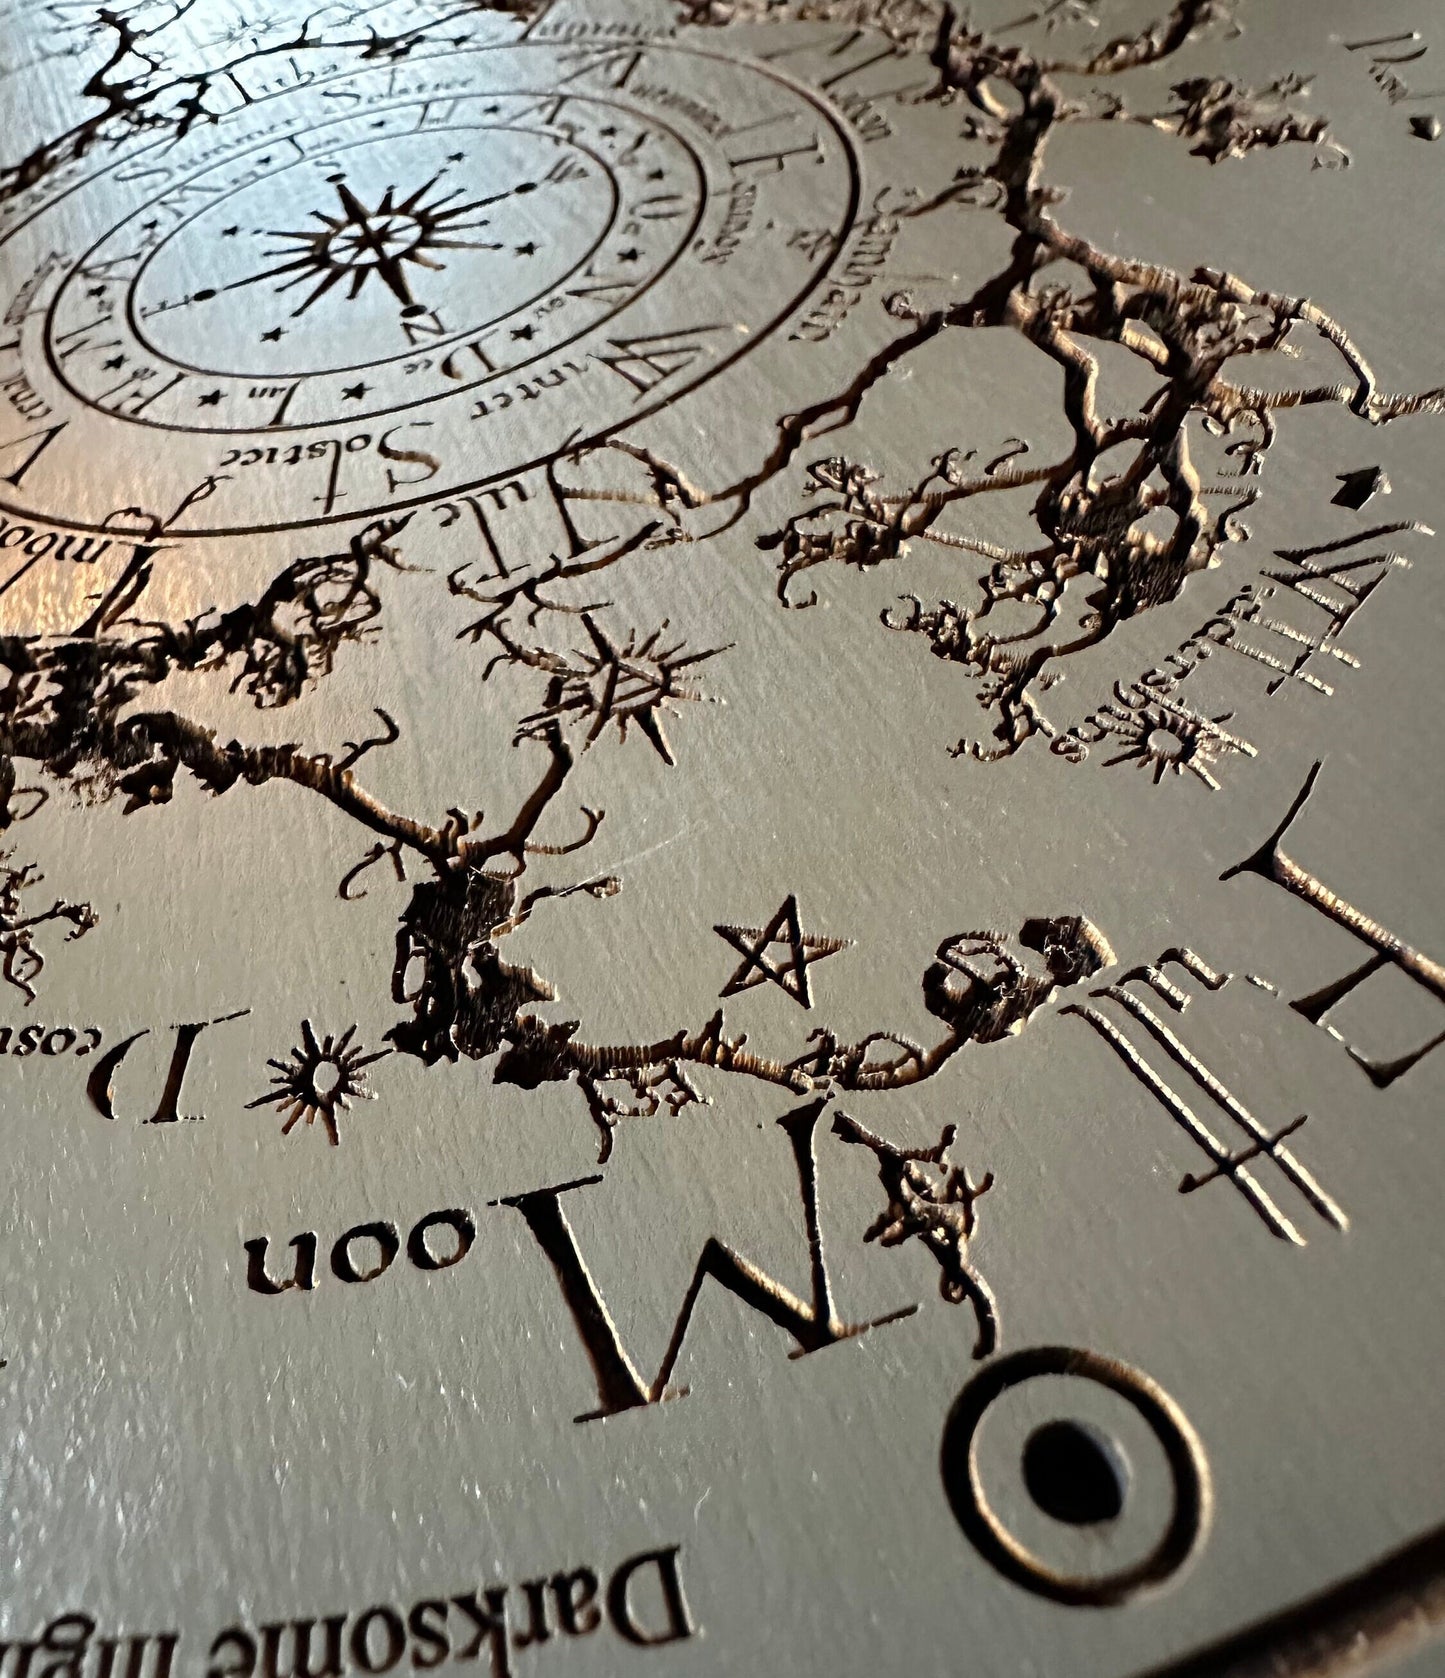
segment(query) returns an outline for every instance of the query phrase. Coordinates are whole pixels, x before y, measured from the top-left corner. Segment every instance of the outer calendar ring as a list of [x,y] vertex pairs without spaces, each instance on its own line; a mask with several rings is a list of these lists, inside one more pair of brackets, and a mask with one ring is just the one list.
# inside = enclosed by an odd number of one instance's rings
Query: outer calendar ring
[[[312,193],[298,210],[255,229],[271,271],[206,269],[222,208],[240,195],[263,199],[272,179],[327,160],[312,151],[366,154],[359,116],[316,123],[309,112],[323,96],[359,97],[381,69],[334,76],[287,98],[303,105],[263,124],[247,109],[229,143],[183,159],[131,152],[29,216],[7,239],[31,241],[36,274],[46,249],[61,253],[21,328],[20,362],[36,417],[0,463],[0,511],[72,530],[163,529],[174,536],[234,536],[378,516],[502,482],[623,430],[697,389],[775,333],[823,283],[858,216],[861,172],[850,130],[825,97],[767,65],[675,45],[662,50],[710,61],[705,74],[717,105],[734,120],[709,125],[694,112],[647,108],[659,89],[566,87],[559,48],[515,43],[452,56],[431,85],[428,64],[392,97],[359,104],[371,129],[404,120],[430,145],[459,117],[426,119],[445,87],[452,112],[490,96],[495,132],[518,132],[513,106],[565,125],[585,110],[595,132],[572,147],[603,162],[609,183],[636,172],[598,236],[560,267],[550,287],[436,326],[432,338],[302,362],[297,370],[229,355],[159,354],[139,310],[165,311],[244,299],[243,338],[271,317],[253,306],[291,288],[306,259],[317,263],[319,301],[313,320],[337,299],[376,291],[381,259],[354,260],[357,244],[393,233],[424,192],[450,204],[465,195],[419,167],[382,190],[326,176],[353,204],[344,214]],[[107,191],[165,169],[165,189],[132,193],[101,239],[67,250],[63,206],[77,192]],[[742,272],[717,258],[719,235],[742,201],[779,256]],[[809,135],[816,153],[804,193],[770,158],[753,113],[770,108],[778,131]],[[178,303],[146,293],[174,241],[190,239],[199,285]],[[352,266],[326,274],[315,256],[320,244],[352,239]],[[640,284],[626,285],[605,265],[616,256],[642,256]],[[112,253],[133,227],[150,228],[151,245],[128,250],[129,269]],[[244,173],[262,140],[282,156],[269,175]],[[346,456],[347,490],[314,482]],[[522,353],[494,356],[497,338],[530,338]],[[426,266],[447,266],[454,252],[427,248]],[[169,438],[158,467],[144,436]],[[145,479],[148,499],[143,507],[127,482]],[[441,315],[410,302],[401,314]],[[395,238],[418,240],[413,224]]]

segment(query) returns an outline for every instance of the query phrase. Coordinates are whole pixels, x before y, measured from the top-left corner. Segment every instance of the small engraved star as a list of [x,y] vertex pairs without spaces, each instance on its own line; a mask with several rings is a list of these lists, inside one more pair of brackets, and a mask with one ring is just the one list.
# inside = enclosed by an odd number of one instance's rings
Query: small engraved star
[[514,254],[521,256],[530,256],[536,253],[537,247],[535,242],[528,242],[514,247]]
[[225,393],[218,388],[197,398],[199,406],[217,406],[223,399]]
[[103,282],[89,288],[86,295],[91,298],[96,299],[102,299],[106,294],[106,286]]
[[1207,717],[1164,697],[1124,721],[1111,724],[1111,731],[1123,742],[1124,750],[1105,760],[1105,766],[1129,763],[1151,771],[1154,784],[1159,785],[1168,771],[1180,777],[1187,771],[1205,784],[1213,792],[1221,787],[1213,772],[1223,755],[1257,756],[1254,745],[1220,726],[1232,718],[1230,711]]
[[[719,994],[724,997],[749,989],[767,980],[775,984],[806,1009],[812,1006],[809,966],[851,946],[852,940],[804,934],[801,929],[796,895],[790,894],[766,927],[760,929],[718,924],[713,930],[745,957]],[[780,946],[780,954],[770,957],[769,951]]]
[[459,151],[448,155],[446,160],[450,163],[459,163],[465,160],[466,155],[465,152]]
[[535,335],[535,328],[530,324],[512,329],[510,336],[514,340],[530,341]]
[[345,388],[342,393],[344,399],[359,400],[363,399],[371,387],[364,382],[359,382],[354,385]]
[[119,354],[102,363],[102,368],[107,371],[118,370],[123,364],[126,358],[124,354]]
[[352,1100],[374,1100],[364,1069],[390,1052],[389,1048],[367,1054],[360,1042],[351,1043],[357,1027],[351,1026],[339,1038],[328,1034],[318,1041],[309,1019],[302,1021],[302,1043],[293,1048],[287,1061],[267,1060],[274,1073],[269,1091],[245,1105],[250,1109],[269,1105],[289,1114],[281,1132],[284,1136],[303,1118],[309,1126],[319,1117],[332,1145],[339,1145],[337,1115],[350,1107]]
[[221,230],[221,236],[228,238],[236,237],[240,233],[240,229],[239,225],[235,225]]
[[278,326],[260,334],[261,341],[266,342],[279,342],[280,338],[284,335],[285,329]]
[[634,246],[618,253],[618,260],[621,262],[631,263],[639,260],[641,256],[640,250]]

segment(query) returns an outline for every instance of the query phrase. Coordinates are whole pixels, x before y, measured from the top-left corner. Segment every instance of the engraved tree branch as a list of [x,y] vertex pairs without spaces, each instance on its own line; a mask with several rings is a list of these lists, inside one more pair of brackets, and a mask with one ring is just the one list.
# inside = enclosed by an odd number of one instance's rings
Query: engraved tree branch
[[[138,708],[146,695],[176,673],[205,672],[228,675],[230,690],[243,692],[260,708],[283,708],[332,671],[342,646],[363,642],[376,632],[381,609],[376,570],[401,564],[391,540],[408,521],[387,519],[367,527],[340,553],[298,560],[284,569],[255,601],[173,625],[129,616],[149,584],[155,547],[138,544],[132,561],[85,622],[70,634],[0,637],[0,667],[9,677],[0,694],[0,792],[13,785],[13,763],[28,761],[96,801],[123,794],[125,812],[170,801],[180,770],[217,796],[237,785],[286,781],[318,795],[391,846],[409,849],[439,868],[478,867],[500,860],[520,869],[554,797],[564,784],[574,757],[558,726],[543,726],[530,735],[546,748],[546,762],[531,793],[508,824],[487,833],[482,813],[449,812],[445,823],[431,823],[391,810],[361,783],[354,767],[367,752],[392,741],[398,731],[383,713],[386,735],[351,747],[341,760],[291,744],[271,746],[218,741],[214,731],[175,711]],[[0,801],[0,828],[14,818],[9,796]]]
[[[1346,329],[1312,304],[1207,266],[1187,274],[1111,252],[1064,227],[1045,169],[1048,141],[1067,123],[1137,121],[1178,137],[1212,164],[1283,144],[1308,145],[1329,162],[1327,124],[1294,108],[1305,84],[1290,78],[1253,90],[1213,78],[1177,81],[1167,110],[1131,111],[1111,79],[1174,58],[1200,30],[1230,26],[1222,0],[1181,0],[1151,24],[1071,58],[1036,54],[918,0],[818,0],[786,8],[764,0],[687,0],[688,21],[718,23],[744,16],[849,20],[928,51],[936,100],[963,111],[966,138],[990,148],[990,162],[960,168],[946,189],[898,214],[993,213],[1013,232],[1009,261],[966,296],[925,311],[898,295],[887,304],[901,330],[832,392],[782,417],[756,465],[730,483],[709,489],[684,466],[624,439],[600,447],[629,466],[630,485],[566,491],[656,510],[628,538],[523,575],[448,581],[482,612],[463,632],[500,664],[544,679],[541,704],[517,721],[513,744],[542,757],[534,784],[508,819],[452,808],[441,821],[392,810],[362,783],[363,760],[398,740],[394,721],[332,753],[230,740],[175,710],[145,704],[173,674],[212,673],[261,708],[285,708],[381,627],[380,577],[401,564],[394,542],[406,519],[368,525],[340,552],[293,561],[252,602],[176,624],[139,617],[157,547],[146,542],[84,621],[67,634],[0,637],[0,828],[14,819],[15,764],[25,761],[94,800],[122,796],[126,812],[168,802],[182,772],[212,794],[283,781],[324,800],[374,839],[340,883],[343,897],[384,858],[404,881],[408,856],[425,867],[398,925],[391,995],[408,1013],[387,1035],[394,1049],[427,1062],[495,1058],[493,1078],[523,1088],[570,1082],[582,1092],[606,1158],[619,1121],[702,1104],[707,1071],[752,1077],[790,1091],[897,1092],[937,1075],[967,1045],[997,1042],[1114,958],[1100,932],[1079,916],[1027,921],[1016,936],[962,932],[942,941],[920,984],[938,1035],[927,1044],[884,1028],[847,1043],[823,1029],[793,1058],[756,1053],[721,1015],[644,1043],[588,1043],[578,1021],[544,1020],[535,1009],[558,994],[547,978],[504,958],[502,941],[547,901],[612,895],[619,883],[608,875],[520,892],[530,858],[585,850],[603,817],[584,808],[580,833],[561,844],[541,836],[582,750],[634,727],[670,763],[663,714],[700,696],[687,673],[723,649],[690,652],[657,629],[617,637],[602,618],[607,603],[568,595],[647,545],[687,535],[690,514],[721,508],[727,529],[818,439],[852,424],[881,380],[945,334],[993,329],[1013,333],[1057,369],[1070,447],[1044,462],[1017,438],[994,451],[950,450],[891,491],[867,463],[837,456],[807,466],[806,507],[760,540],[777,557],[779,598],[791,605],[798,574],[829,563],[862,570],[903,561],[915,542],[988,562],[965,604],[912,597],[885,620],[970,676],[991,725],[988,742],[959,742],[973,756],[1004,756],[1050,727],[1039,702],[1062,661],[1178,595],[1190,575],[1221,560],[1284,411],[1328,404],[1375,424],[1445,408],[1445,391],[1386,394]],[[178,0],[157,21],[146,7],[96,11],[103,56],[83,88],[95,111],[0,174],[0,204],[91,151],[149,133],[177,138],[218,116],[223,83],[256,60],[323,49],[380,61],[402,59],[478,9],[526,14],[531,4],[483,0],[443,9],[396,36],[316,23],[242,39],[217,63],[193,71],[172,60],[161,38],[195,2]],[[979,1186],[953,1168],[935,1183],[946,1146],[910,1156],[848,1119],[845,1139],[873,1149],[889,1205],[869,1234],[888,1245],[919,1236],[941,1264],[945,1297],[971,1300],[984,1344],[994,1318],[991,1296],[966,1260]],[[35,925],[65,918],[80,937],[89,909],[58,903],[41,917],[21,914],[22,870],[0,900],[4,977],[26,989]],[[1028,494],[1035,539],[1018,548],[993,544],[953,524],[979,496]],[[1248,357],[1284,357],[1310,338],[1339,366],[1335,377],[1275,387],[1237,373]],[[1158,382],[1147,403],[1115,416],[1101,393],[1105,346],[1123,349]],[[1056,0],[1015,21],[1045,29],[1095,20],[1087,4]],[[1197,462],[1211,437],[1237,465],[1218,506]],[[1078,581],[1089,610],[1070,624],[1064,594]],[[1004,607],[1024,607],[1026,627],[1003,628]],[[1062,78],[1109,83],[1074,96]]]
[[933,1148],[901,1150],[841,1111],[835,1114],[832,1130],[846,1143],[864,1146],[874,1154],[882,1184],[888,1196],[888,1206],[863,1235],[865,1242],[878,1241],[887,1248],[917,1238],[940,1265],[940,1295],[951,1304],[969,1301],[978,1325],[973,1357],[980,1360],[991,1355],[998,1343],[998,1314],[995,1296],[969,1260],[969,1243],[978,1225],[974,1205],[994,1184],[992,1172],[973,1184],[966,1167],[948,1165],[947,1157],[956,1135],[956,1126],[949,1125]]
[[80,938],[98,924],[99,917],[89,903],[74,903],[57,898],[48,909],[28,914],[22,899],[45,879],[34,864],[13,865],[13,850],[0,851],[0,976],[23,995],[27,1005],[37,997],[35,982],[45,968],[45,958],[35,941],[36,929],[49,923],[67,922],[66,943]]
[[[618,488],[617,498],[655,505],[679,528],[688,512],[726,507],[725,530],[745,514],[758,491],[793,464],[806,444],[851,423],[879,381],[943,334],[994,329],[1014,333],[1057,367],[1071,446],[1059,459],[1040,464],[1005,455],[978,467],[973,450],[951,449],[908,487],[886,493],[868,463],[837,456],[808,466],[805,507],[759,541],[777,555],[782,603],[809,606],[789,591],[799,572],[828,564],[865,570],[905,560],[916,542],[989,560],[966,594],[927,605],[915,594],[882,620],[889,629],[922,636],[934,654],[965,673],[989,722],[984,739],[961,738],[953,752],[986,759],[1006,756],[1051,728],[1040,702],[1064,661],[1107,638],[1124,621],[1176,599],[1191,575],[1220,563],[1228,545],[1246,538],[1237,516],[1257,497],[1257,478],[1282,413],[1307,406],[1340,406],[1372,425],[1445,409],[1445,388],[1400,394],[1382,391],[1363,352],[1344,327],[1312,303],[1204,265],[1188,273],[1113,252],[1066,228],[1057,216],[1062,195],[1045,177],[1048,142],[1064,125],[1089,121],[1138,121],[1193,142],[1192,153],[1215,163],[1284,144],[1308,144],[1325,167],[1347,162],[1323,120],[1292,107],[1306,80],[1288,76],[1256,91],[1213,77],[1177,81],[1168,111],[1136,114],[1108,84],[1128,71],[1173,60],[1200,32],[1232,27],[1231,8],[1219,0],[1181,0],[1151,24],[1072,57],[1042,55],[974,28],[948,3],[938,8],[929,53],[936,80],[929,98],[967,108],[964,137],[990,147],[991,161],[958,169],[948,188],[903,213],[924,216],[950,207],[999,215],[1014,234],[1007,264],[964,297],[927,311],[894,294],[886,307],[907,329],[871,355],[839,391],[779,420],[772,444],[754,469],[720,487],[699,486],[683,467],[626,441],[604,445],[641,466],[645,489]],[[979,496],[1028,491],[1036,542],[1000,547],[946,522]],[[1102,390],[1105,346],[1123,348],[1156,383],[1150,398],[1133,412],[1110,414]],[[1235,371],[1250,357],[1286,364],[1311,344],[1341,370],[1312,383],[1246,381]],[[855,6],[754,7],[749,17],[855,20]],[[1093,18],[1092,9],[1044,6],[1009,26]],[[1200,459],[1214,441],[1233,468],[1222,483],[1207,484]],[[691,11],[693,21],[726,21],[735,8]],[[1088,78],[1097,85],[1079,96],[1065,90],[1064,78]],[[888,32],[888,7],[877,5],[867,21]],[[899,27],[899,41],[916,42],[917,19]]]
[[0,165],[0,205],[100,147],[110,149],[147,134],[179,141],[198,126],[216,122],[237,93],[236,76],[245,69],[275,59],[284,62],[318,52],[355,54],[360,62],[395,62],[436,40],[444,45],[446,29],[488,11],[524,19],[536,11],[541,0],[462,0],[394,34],[319,24],[320,12],[264,41],[264,25],[248,32],[237,50],[196,68],[184,68],[185,40],[172,47],[165,39],[194,8],[198,0],[173,0],[159,11],[143,0],[138,4],[98,6],[79,32],[99,41],[102,56],[82,85],[81,96],[97,106],[62,132],[39,143],[16,162]]

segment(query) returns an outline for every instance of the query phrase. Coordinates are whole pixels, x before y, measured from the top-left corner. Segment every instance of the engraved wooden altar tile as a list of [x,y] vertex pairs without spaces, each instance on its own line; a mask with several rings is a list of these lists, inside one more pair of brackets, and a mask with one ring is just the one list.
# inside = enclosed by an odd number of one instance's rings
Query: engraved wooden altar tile
[[1426,16],[1195,0],[959,8],[929,0],[388,0],[238,13],[217,0],[9,7],[0,37],[0,623],[0,1058],[11,1183],[0,1353],[16,1542],[0,1625],[0,1678],[328,1678],[465,1664],[483,1673],[953,1670],[1095,1677],[1347,1670],[1362,1636],[1402,1654],[1441,1626],[1437,1125],[1445,1032],[1434,763],[1443,362],[1418,285],[1439,190],[1437,35]]

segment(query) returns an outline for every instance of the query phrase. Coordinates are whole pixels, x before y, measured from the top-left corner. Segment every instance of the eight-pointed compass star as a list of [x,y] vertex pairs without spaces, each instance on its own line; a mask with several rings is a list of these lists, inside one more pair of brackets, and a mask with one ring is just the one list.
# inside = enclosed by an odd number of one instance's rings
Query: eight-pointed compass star
[[534,190],[535,183],[523,182],[505,192],[462,202],[462,191],[435,193],[441,175],[435,175],[400,201],[395,186],[388,186],[374,207],[364,203],[341,175],[328,177],[340,200],[340,213],[311,212],[316,227],[268,230],[269,236],[289,243],[266,253],[277,262],[225,289],[275,280],[278,292],[315,281],[292,315],[297,317],[340,284],[346,283],[345,298],[354,300],[373,277],[391,292],[407,316],[425,312],[413,293],[409,266],[440,271],[445,265],[435,254],[446,250],[500,250],[502,244],[471,237],[487,225],[487,217],[476,213],[510,196]]

